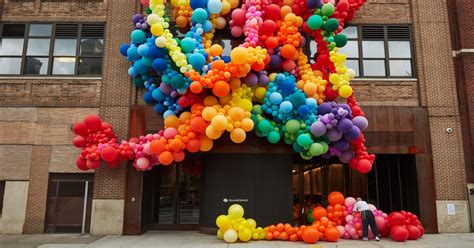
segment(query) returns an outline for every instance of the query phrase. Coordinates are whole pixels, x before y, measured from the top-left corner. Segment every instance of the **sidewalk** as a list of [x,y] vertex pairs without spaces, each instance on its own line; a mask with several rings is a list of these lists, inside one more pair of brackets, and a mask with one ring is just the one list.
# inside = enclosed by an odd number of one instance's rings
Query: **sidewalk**
[[140,247],[181,247],[224,248],[229,247],[233,248],[242,247],[254,248],[287,247],[329,248],[361,248],[365,247],[390,248],[400,247],[413,248],[445,247],[454,248],[474,248],[474,233],[466,234],[438,234],[424,235],[422,239],[403,243],[395,242],[385,237],[381,242],[370,241],[366,242],[359,240],[342,240],[336,243],[320,242],[316,244],[312,245],[305,244],[301,242],[265,241],[254,241],[247,243],[237,243],[229,245],[213,236],[201,234],[193,231],[151,231],[139,236],[82,236],[74,234],[49,234],[27,235],[0,235],[0,248],[29,248],[33,247],[48,248],[75,248],[84,247],[97,248]]

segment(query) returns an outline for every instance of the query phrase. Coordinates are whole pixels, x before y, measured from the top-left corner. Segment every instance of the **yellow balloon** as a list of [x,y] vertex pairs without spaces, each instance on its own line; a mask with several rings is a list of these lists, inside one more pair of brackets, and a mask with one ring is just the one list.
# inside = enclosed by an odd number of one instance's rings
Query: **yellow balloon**
[[248,52],[246,48],[242,47],[237,47],[232,50],[230,55],[232,62],[233,62],[240,65],[247,63],[248,57]]
[[221,240],[223,240],[223,233],[221,229],[220,228],[217,232],[217,238]]
[[246,135],[245,131],[243,129],[239,128],[235,128],[231,133],[230,136],[231,140],[235,143],[243,143],[241,142],[245,141]]
[[250,218],[248,219],[247,220],[248,224],[251,229],[255,229],[257,225],[256,221],[254,219]]
[[221,215],[216,218],[216,225],[220,228],[224,227],[225,225],[229,225],[230,223],[229,218],[225,215]]
[[249,118],[244,118],[241,123],[241,127],[247,132],[251,131],[254,127],[254,122]]
[[233,121],[241,121],[245,116],[245,112],[242,108],[238,107],[234,107],[230,109],[228,113],[230,117],[231,117]]
[[168,115],[170,116],[166,117],[164,121],[165,127],[172,127],[177,129],[180,124],[181,124],[179,118],[177,116],[173,115]]
[[158,23],[157,23],[153,25],[152,25],[150,30],[153,35],[155,36],[159,36],[163,34],[164,29],[162,25]]
[[252,237],[252,233],[249,228],[244,228],[244,229],[239,231],[238,235],[240,240],[244,242],[245,242],[249,241]]
[[253,106],[252,102],[250,100],[246,99],[242,99],[238,102],[238,106],[247,111],[251,111]]
[[261,239],[259,238],[260,236],[258,233],[254,232],[252,235],[252,239],[257,240]]
[[207,106],[212,106],[217,104],[218,102],[217,98],[214,96],[206,96],[204,99],[204,105]]
[[213,140],[215,140],[219,138],[221,137],[219,136],[221,136],[223,132],[222,131],[218,131],[214,129],[212,125],[211,125],[207,127],[205,131],[207,137]]
[[343,86],[339,88],[339,95],[344,98],[346,98],[350,97],[353,93],[353,92],[352,88],[348,85],[343,85]]
[[234,204],[230,206],[228,210],[228,214],[230,218],[237,219],[242,218],[244,214],[244,210],[242,206],[238,204]]
[[204,120],[209,121],[211,121],[217,114],[217,110],[215,108],[211,107],[205,107],[202,112],[202,116]]
[[[211,124],[213,129],[218,132],[224,131],[227,127],[228,121],[226,117],[222,115],[218,115],[213,118],[212,119]],[[211,138],[213,137],[207,136]]]
[[256,88],[256,89],[254,94],[257,99],[260,100],[264,98],[267,90],[265,90],[267,89],[263,87],[260,87]]
[[210,47],[210,55],[213,56],[219,56],[221,55],[223,50],[222,46],[218,45],[219,44],[215,44]]
[[238,235],[236,231],[232,229],[230,229],[226,231],[223,236],[224,241],[226,241],[228,243],[233,243],[237,241]]

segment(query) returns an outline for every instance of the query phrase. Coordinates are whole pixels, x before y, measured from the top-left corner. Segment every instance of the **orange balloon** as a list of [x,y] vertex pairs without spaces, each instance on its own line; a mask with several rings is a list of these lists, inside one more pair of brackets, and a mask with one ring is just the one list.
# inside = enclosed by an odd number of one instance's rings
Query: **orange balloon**
[[176,23],[179,28],[183,28],[187,26],[186,25],[188,24],[187,18],[183,16],[178,16],[176,19]]
[[273,238],[273,233],[269,231],[269,232],[266,233],[265,238],[267,240],[272,240]]
[[273,232],[273,239],[276,240],[280,238],[280,231],[277,231]]
[[181,151],[177,151],[179,152],[175,152],[173,153],[173,157],[174,161],[179,162],[183,161],[185,157],[185,153]]
[[184,149],[184,145],[182,141],[177,139],[172,140],[169,144],[170,148],[174,151],[177,152],[181,150],[183,147]]
[[211,64],[211,69],[216,69],[221,71],[222,70],[225,68],[225,62],[222,60],[215,60],[217,61],[213,61]]
[[201,93],[203,88],[202,89],[202,85],[199,82],[195,81],[196,82],[192,82],[190,85],[190,88],[191,92],[196,93],[196,94]]
[[282,233],[281,231],[280,238],[283,240],[288,240],[288,235],[284,230]]
[[292,59],[295,55],[297,52],[297,51],[293,45],[287,44],[281,48],[281,52],[280,50],[282,56],[287,59]]
[[189,141],[186,147],[186,149],[190,152],[194,153],[199,151],[201,145],[199,141],[200,140],[193,139]]
[[278,223],[276,226],[277,231],[281,231],[280,232],[284,230],[285,227],[284,226],[282,223]]
[[158,157],[158,161],[159,159],[160,164],[165,165],[170,165],[173,161],[173,155],[172,153],[168,151],[163,151]]
[[319,234],[318,230],[313,227],[307,227],[302,231],[301,236],[304,242],[307,243],[312,244],[316,243],[319,239]]
[[210,139],[206,137],[202,137],[200,140],[200,145],[201,143],[200,150],[204,152],[211,150],[213,146],[213,141]]
[[328,196],[328,200],[329,204],[333,205],[333,206],[337,204],[344,205],[344,195],[340,192],[336,191],[332,191]]
[[271,225],[269,226],[268,227],[268,231],[272,233],[276,230],[276,226],[275,225]]
[[322,218],[327,216],[327,210],[322,207],[317,207],[313,209],[312,214],[314,218],[315,221],[319,221]]
[[335,227],[329,227],[325,230],[324,235],[324,236],[327,241],[334,242],[338,241],[340,237],[340,233],[338,229]]
[[230,87],[228,83],[224,81],[219,81],[215,83],[212,90],[214,95],[219,97],[223,97],[230,93]]
[[165,148],[165,146],[161,141],[157,140],[153,140],[150,145],[150,150],[152,154],[160,154]]
[[195,132],[203,132],[205,129],[207,125],[206,121],[201,117],[195,117],[191,119],[190,125],[191,129]]

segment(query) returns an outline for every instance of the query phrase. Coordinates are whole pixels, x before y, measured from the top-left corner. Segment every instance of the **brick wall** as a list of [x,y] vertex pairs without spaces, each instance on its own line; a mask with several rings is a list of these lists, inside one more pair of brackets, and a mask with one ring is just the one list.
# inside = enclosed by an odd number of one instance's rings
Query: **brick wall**
[[412,22],[411,17],[411,13],[410,6],[411,0],[367,0],[366,4],[356,13],[356,17],[354,19],[354,23],[369,24],[407,24]]

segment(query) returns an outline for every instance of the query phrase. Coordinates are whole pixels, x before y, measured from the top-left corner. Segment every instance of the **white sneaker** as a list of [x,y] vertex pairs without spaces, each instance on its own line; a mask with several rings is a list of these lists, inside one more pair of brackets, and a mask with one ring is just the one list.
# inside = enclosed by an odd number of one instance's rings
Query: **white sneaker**
[[368,241],[368,239],[369,238],[365,237],[361,240],[366,241]]
[[377,241],[380,241],[380,238],[379,237],[375,237],[376,242]]

